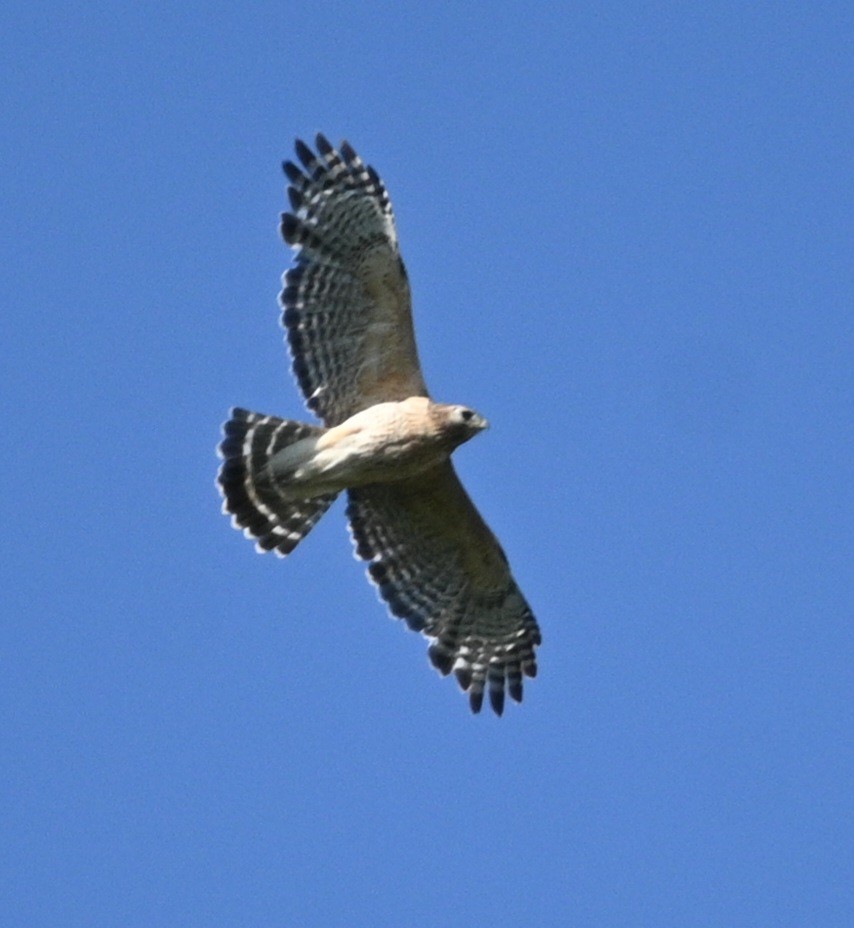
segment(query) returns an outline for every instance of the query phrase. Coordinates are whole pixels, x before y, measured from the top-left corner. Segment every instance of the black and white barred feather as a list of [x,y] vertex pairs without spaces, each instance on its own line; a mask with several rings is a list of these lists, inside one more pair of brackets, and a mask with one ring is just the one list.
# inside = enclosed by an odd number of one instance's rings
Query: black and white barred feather
[[347,511],[357,555],[368,562],[368,573],[392,614],[405,620],[408,626],[432,640],[428,653],[432,663],[444,676],[453,671],[462,689],[468,692],[472,710],[479,713],[486,688],[493,711],[502,714],[506,691],[517,703],[523,699],[522,677],[536,675],[535,647],[542,641],[534,616],[507,568],[506,557],[447,464],[435,477],[350,490]]
[[295,376],[309,408],[330,426],[375,403],[428,394],[420,373],[411,319],[410,294],[405,268],[399,253],[396,227],[388,194],[377,173],[344,141],[337,151],[322,134],[317,134],[317,155],[301,140],[295,146],[302,168],[287,160],[283,166],[290,183],[288,193],[293,212],[282,214],[281,229],[284,240],[296,250],[295,264],[286,274],[280,299]]
[[303,500],[286,499],[281,482],[271,474],[268,464],[272,456],[294,442],[321,433],[323,428],[254,413],[241,408],[233,408],[230,419],[223,424],[224,437],[218,449],[223,461],[217,479],[223,498],[223,511],[231,515],[234,526],[243,530],[246,537],[255,538],[258,551],[274,550],[280,557],[289,554],[308,533],[335,499],[336,495],[325,495]]

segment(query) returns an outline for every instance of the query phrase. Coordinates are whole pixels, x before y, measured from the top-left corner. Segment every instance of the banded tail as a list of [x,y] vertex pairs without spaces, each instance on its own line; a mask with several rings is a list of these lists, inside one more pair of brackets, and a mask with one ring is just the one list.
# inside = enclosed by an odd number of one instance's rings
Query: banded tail
[[256,540],[256,548],[262,552],[273,550],[282,557],[290,553],[309,532],[335,499],[337,494],[328,494],[308,499],[294,500],[286,493],[282,478],[275,478],[267,464],[272,456],[298,441],[321,434],[325,430],[320,427],[250,412],[241,408],[233,408],[230,419],[223,424],[224,437],[217,450],[223,460],[217,479],[223,499],[223,512],[232,515],[232,524],[247,536]]

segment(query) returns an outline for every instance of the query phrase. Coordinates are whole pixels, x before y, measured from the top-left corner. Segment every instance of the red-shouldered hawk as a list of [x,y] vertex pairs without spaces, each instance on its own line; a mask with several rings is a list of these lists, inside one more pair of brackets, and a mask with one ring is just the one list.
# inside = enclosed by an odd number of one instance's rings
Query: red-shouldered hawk
[[309,408],[325,422],[321,427],[235,409],[224,427],[218,483],[224,498],[223,509],[260,550],[289,555],[342,490],[348,493],[347,511],[356,552],[392,613],[431,640],[428,657],[444,676],[453,671],[476,713],[481,709],[485,688],[494,712],[502,714],[506,690],[514,701],[522,700],[522,677],[536,675],[535,647],[542,641],[537,623],[511,575],[506,556],[459,481],[449,458],[454,449],[488,426],[484,418],[464,406],[435,403],[429,398],[418,360],[412,324],[410,292],[389,198],[378,176],[345,141],[337,150],[318,134],[316,154],[299,140],[295,148],[303,167],[284,162],[293,213],[282,214],[281,234],[296,251],[294,267],[287,271],[280,300],[296,378]]

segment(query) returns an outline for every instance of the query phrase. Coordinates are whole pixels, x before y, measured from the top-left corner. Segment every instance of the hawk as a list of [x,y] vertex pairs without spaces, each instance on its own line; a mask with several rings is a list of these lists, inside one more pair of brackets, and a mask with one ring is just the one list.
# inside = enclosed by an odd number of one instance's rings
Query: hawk
[[504,552],[461,485],[450,459],[454,449],[488,427],[485,419],[468,407],[434,402],[428,394],[417,355],[411,315],[410,291],[388,193],[374,169],[364,163],[346,141],[336,150],[323,135],[316,136],[316,153],[299,139],[295,147],[302,168],[289,161],[284,163],[292,212],[281,215],[281,235],[295,251],[294,266],[286,272],[280,300],[295,376],[308,407],[324,425],[306,424],[235,408],[224,426],[218,483],[233,525],[255,540],[258,551],[289,555],[341,492],[348,493],[347,515],[357,556],[368,563],[368,574],[391,613],[431,640],[428,657],[443,676],[453,672],[476,714],[481,708],[486,690],[494,713],[502,714],[506,694],[521,702],[523,677],[536,675],[535,647],[542,641],[536,620],[512,576]]

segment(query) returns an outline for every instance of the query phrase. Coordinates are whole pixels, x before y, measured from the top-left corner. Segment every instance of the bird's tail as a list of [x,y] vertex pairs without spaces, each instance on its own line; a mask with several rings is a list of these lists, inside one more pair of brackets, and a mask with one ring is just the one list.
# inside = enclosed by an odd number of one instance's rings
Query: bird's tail
[[274,550],[281,556],[288,555],[308,533],[335,499],[337,494],[328,494],[307,499],[292,499],[281,476],[277,479],[269,465],[270,459],[277,453],[303,439],[315,437],[325,431],[319,427],[250,412],[240,408],[233,408],[230,419],[223,424],[224,437],[218,449],[223,460],[217,480],[223,499],[223,512],[231,515],[233,525],[255,540],[258,551]]

